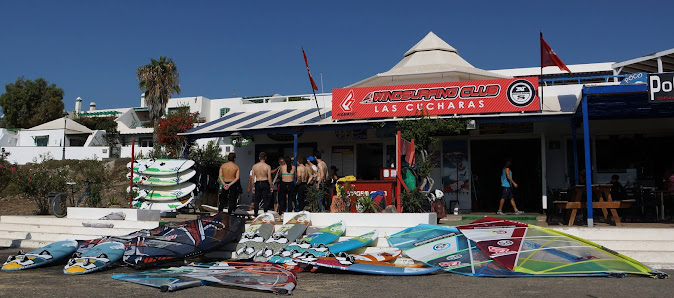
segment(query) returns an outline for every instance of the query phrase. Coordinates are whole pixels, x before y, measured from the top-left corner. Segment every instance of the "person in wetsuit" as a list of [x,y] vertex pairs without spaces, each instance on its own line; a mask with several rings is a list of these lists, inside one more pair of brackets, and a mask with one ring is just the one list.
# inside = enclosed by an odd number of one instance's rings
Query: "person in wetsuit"
[[286,207],[291,204],[295,197],[295,184],[294,180],[296,172],[296,168],[292,163],[289,156],[284,157],[285,164],[286,165],[280,168],[281,178],[281,182],[278,199],[279,203],[279,208],[278,212],[280,216],[286,211]]
[[272,205],[271,198],[272,189],[270,184],[271,176],[271,168],[266,162],[266,153],[262,151],[259,155],[259,162],[252,167],[252,171],[255,179],[254,198],[254,215],[257,217],[260,203],[262,201],[264,213],[270,209]]

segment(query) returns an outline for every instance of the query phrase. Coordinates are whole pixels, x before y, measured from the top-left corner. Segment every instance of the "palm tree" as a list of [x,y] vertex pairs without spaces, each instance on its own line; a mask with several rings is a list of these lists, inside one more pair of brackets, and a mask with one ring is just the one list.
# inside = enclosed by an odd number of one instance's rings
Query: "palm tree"
[[[137,73],[137,77],[140,89],[145,92],[145,101],[149,111],[149,115],[153,123],[156,133],[159,120],[165,113],[167,103],[173,93],[180,94],[179,77],[178,69],[172,59],[161,55],[158,60],[151,58],[151,63],[138,68]],[[153,138],[155,145],[157,141],[157,134],[153,133]]]

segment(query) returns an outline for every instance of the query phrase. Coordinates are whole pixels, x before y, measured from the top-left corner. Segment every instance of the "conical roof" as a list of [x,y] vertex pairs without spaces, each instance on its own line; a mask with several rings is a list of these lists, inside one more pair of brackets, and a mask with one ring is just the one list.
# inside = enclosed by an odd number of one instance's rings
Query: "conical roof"
[[441,51],[452,52],[458,55],[458,51],[435,34],[431,30],[427,35],[403,55],[406,57],[417,52],[431,51],[436,50]]
[[94,132],[85,126],[78,123],[68,118],[59,118],[49,122],[41,124],[31,128],[27,129],[31,131],[40,130],[61,130],[66,129],[66,134],[77,134],[90,133]]
[[456,49],[440,38],[432,32],[430,32],[404,54],[404,58],[389,70],[354,84],[349,87],[381,86],[417,83],[427,83],[461,81],[495,79],[509,77],[476,68],[461,57]]

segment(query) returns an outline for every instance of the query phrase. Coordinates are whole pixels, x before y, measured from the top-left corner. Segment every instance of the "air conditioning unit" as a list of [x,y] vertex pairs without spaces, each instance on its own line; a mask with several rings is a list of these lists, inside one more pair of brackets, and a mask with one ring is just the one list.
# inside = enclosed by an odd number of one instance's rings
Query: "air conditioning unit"
[[468,120],[467,123],[466,129],[468,130],[472,130],[476,129],[476,121],[474,120]]

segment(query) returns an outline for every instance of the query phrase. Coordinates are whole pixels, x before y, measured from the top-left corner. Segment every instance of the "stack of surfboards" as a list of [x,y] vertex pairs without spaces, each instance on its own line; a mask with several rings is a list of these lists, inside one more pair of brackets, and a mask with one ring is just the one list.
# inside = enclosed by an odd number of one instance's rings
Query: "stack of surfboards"
[[[134,185],[133,189],[127,188],[128,193],[132,190],[138,195],[133,202],[134,208],[166,211],[170,211],[179,209],[189,204],[193,199],[193,192],[196,188],[196,185],[188,180],[196,175],[196,171],[192,168],[195,163],[193,160],[181,159],[140,159],[126,165],[128,169],[133,169],[133,179]],[[131,179],[131,173],[127,173],[127,179]]]

